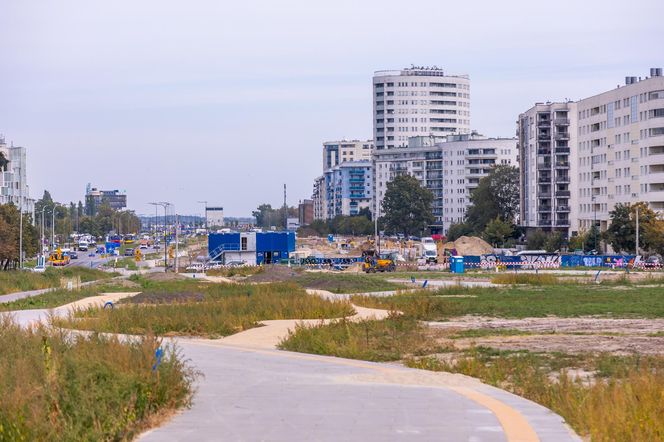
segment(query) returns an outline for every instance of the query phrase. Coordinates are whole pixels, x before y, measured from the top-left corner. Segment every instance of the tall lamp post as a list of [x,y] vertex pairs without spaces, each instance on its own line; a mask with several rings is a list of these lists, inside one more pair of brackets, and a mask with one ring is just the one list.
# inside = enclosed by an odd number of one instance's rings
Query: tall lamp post
[[54,238],[55,238],[54,234],[55,228],[55,218],[56,206],[54,205],[52,209],[52,226],[51,245],[51,251],[54,251],[55,249],[55,242]]
[[168,202],[153,202],[149,204],[151,204],[156,206],[160,206],[164,208],[164,254],[165,272],[167,272],[168,268],[167,252],[166,235],[166,226],[167,220],[166,222],[167,214],[167,208],[172,204]]

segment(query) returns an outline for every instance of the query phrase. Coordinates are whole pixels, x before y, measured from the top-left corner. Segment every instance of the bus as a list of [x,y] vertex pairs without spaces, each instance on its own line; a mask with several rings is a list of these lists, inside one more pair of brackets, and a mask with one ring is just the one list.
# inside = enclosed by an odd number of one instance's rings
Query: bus
[[119,235],[109,235],[107,239],[107,242],[119,245],[122,243],[122,237]]
[[132,244],[135,242],[136,236],[133,234],[129,234],[125,235],[123,240],[125,244]]

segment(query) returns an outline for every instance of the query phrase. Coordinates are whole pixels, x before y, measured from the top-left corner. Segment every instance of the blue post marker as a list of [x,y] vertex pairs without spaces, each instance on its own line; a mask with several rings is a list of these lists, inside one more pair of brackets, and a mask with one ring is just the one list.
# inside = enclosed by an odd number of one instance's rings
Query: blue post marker
[[594,281],[595,283],[599,283],[599,278],[601,271],[602,270],[598,270],[595,276]]
[[428,280],[425,280],[422,286],[422,288],[426,288],[428,283]]
[[156,351],[155,354],[155,358],[156,362],[152,365],[152,370],[153,372],[157,371],[158,368],[161,363],[163,355],[163,350],[160,346]]
[[114,302],[108,301],[104,304],[103,308],[105,309],[107,308],[114,309],[114,304],[112,303]]
[[411,276],[411,282],[414,283],[416,282],[416,280],[414,276]]

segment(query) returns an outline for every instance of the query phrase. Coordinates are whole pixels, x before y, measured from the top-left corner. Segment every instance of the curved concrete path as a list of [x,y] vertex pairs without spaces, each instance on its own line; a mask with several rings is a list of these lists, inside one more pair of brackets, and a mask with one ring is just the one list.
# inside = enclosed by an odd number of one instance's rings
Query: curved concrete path
[[[177,338],[168,340],[176,344],[184,357],[203,375],[198,381],[192,407],[182,411],[161,427],[144,433],[139,439],[146,441],[253,441],[257,440],[280,441],[309,440],[328,441],[407,440],[466,441],[580,441],[555,413],[530,401],[462,375],[411,369],[394,364],[383,364],[274,350],[274,346],[300,321],[263,321],[264,325],[223,339],[215,340]],[[51,310],[12,312],[19,323],[27,325],[47,318],[48,314],[65,315],[71,308],[120,299],[134,293],[114,293],[86,299]],[[387,315],[385,311],[356,307],[355,319]],[[328,292],[315,291],[311,293],[332,298],[344,298]]]

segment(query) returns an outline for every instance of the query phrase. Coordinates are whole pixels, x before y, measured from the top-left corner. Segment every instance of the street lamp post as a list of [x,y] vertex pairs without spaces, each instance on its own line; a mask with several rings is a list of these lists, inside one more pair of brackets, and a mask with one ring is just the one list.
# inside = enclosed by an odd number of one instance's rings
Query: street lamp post
[[55,241],[54,241],[55,221],[55,206],[53,206],[52,211],[52,228],[51,243],[51,247],[52,251],[54,251]]
[[206,235],[208,232],[208,226],[207,209],[207,205],[208,201],[198,201],[198,203],[203,204],[204,204],[205,208],[205,214],[204,212],[205,218],[205,229]]
[[167,250],[166,238],[167,208],[172,204],[168,202],[152,202],[151,205],[155,205],[155,207],[160,206],[164,208],[164,257],[165,271],[166,273],[168,269]]

